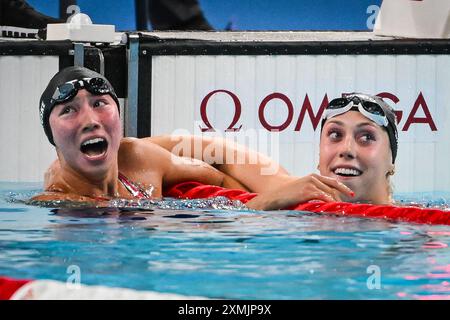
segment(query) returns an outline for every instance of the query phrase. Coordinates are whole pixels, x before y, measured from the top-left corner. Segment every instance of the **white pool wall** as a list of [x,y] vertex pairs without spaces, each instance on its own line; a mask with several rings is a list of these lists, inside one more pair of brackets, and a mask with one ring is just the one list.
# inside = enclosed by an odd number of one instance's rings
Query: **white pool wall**
[[1,148],[0,155],[0,181],[29,182],[43,181],[43,174],[50,163],[57,157],[53,147],[48,141],[40,124],[38,108],[40,96],[51,77],[58,71],[59,58],[52,56],[0,56],[0,144]]

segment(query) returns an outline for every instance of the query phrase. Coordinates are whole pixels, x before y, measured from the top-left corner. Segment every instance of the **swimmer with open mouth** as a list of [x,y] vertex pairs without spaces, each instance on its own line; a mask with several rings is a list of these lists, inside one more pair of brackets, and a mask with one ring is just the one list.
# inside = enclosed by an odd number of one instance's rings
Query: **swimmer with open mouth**
[[356,192],[353,201],[362,202],[370,202],[376,204],[392,204],[392,198],[389,179],[394,173],[394,165],[397,154],[398,142],[398,137],[395,112],[380,97],[354,93],[331,101],[326,109],[322,118],[319,169],[322,175],[334,177]]

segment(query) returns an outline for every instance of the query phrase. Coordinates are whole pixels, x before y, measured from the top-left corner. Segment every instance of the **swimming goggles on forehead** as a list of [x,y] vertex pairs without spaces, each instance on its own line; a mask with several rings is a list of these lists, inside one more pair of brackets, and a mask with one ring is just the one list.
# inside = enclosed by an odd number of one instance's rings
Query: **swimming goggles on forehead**
[[333,99],[329,104],[325,110],[322,119],[325,120],[345,113],[355,108],[362,114],[367,118],[374,122],[380,126],[387,127],[389,123],[385,112],[383,109],[376,101],[369,97],[361,96],[353,95],[355,96],[348,96],[346,97]]
[[57,87],[53,95],[51,100],[51,104],[56,104],[65,102],[75,97],[80,89],[85,89],[89,92],[95,95],[99,95],[106,94],[113,92],[112,88],[108,84],[103,78],[95,77],[97,78],[85,78],[78,80],[73,80],[65,83]]

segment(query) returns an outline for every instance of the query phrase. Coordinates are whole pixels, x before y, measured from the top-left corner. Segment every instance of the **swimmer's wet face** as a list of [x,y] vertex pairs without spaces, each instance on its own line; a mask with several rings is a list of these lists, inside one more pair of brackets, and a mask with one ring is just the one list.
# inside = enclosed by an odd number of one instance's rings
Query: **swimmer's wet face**
[[395,112],[384,100],[379,97],[360,93],[352,93],[348,94],[344,94],[342,98],[332,99],[323,113],[321,127],[322,129],[326,120],[345,113],[351,110],[359,111],[362,114],[367,118],[385,129],[388,135],[392,154],[392,163],[395,163],[398,145],[398,137],[397,122]]
[[108,94],[112,97],[116,104],[117,108],[119,108],[119,101],[114,89],[108,80],[102,75],[89,69],[82,67],[75,66],[66,68],[55,74],[48,84],[41,96],[39,107],[39,112],[41,123],[48,138],[50,143],[55,145],[49,123],[49,116],[55,105],[71,100],[76,96],[79,90],[84,89],[95,95],[99,95]]
[[100,178],[106,174],[108,168],[114,168],[117,164],[117,155],[122,133],[121,125],[119,117],[119,101],[114,89],[108,80],[102,75],[92,70],[82,67],[75,66],[63,69],[53,76],[41,96],[39,107],[39,112],[42,125],[50,143],[55,145],[61,165],[69,165],[74,171],[95,179]]
[[324,123],[321,135],[319,170],[322,175],[335,178],[343,183],[355,192],[355,198],[349,199],[343,201],[380,203],[388,203],[390,198],[388,173],[393,170],[393,162],[388,134],[385,129],[370,120],[358,111],[349,111],[343,114],[335,116]]
[[67,163],[70,167],[76,171],[92,177],[105,175],[113,164],[117,162],[117,156],[122,136],[121,124],[117,105],[114,99],[108,94],[100,95],[96,95],[84,89],[80,89],[74,97],[62,103],[56,104],[50,113],[49,122],[51,130],[58,154],[62,161]]

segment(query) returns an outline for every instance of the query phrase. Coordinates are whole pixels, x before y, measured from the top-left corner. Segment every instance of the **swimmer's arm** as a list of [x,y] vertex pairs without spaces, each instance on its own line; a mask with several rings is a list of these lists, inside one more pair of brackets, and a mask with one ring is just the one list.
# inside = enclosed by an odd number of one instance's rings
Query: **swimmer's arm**
[[143,181],[152,179],[145,174],[156,173],[161,177],[163,188],[179,183],[189,181],[196,181],[205,184],[220,186],[227,188],[235,188],[248,191],[243,185],[236,180],[204,162],[200,160],[176,156],[158,145],[152,143],[150,144],[142,139],[128,139],[122,143],[121,148],[124,152],[120,152],[119,163],[125,163],[135,168],[141,168],[142,173],[141,177]]
[[[165,173],[163,180],[164,186],[170,186],[176,183],[187,181],[195,181],[206,184],[219,186],[227,188],[244,190],[248,192],[247,188],[235,179],[221,172],[217,169],[200,160],[178,157],[171,154],[172,164]],[[174,160],[175,156],[179,160]]]
[[275,161],[264,155],[232,141],[220,138],[216,138],[195,136],[167,136],[148,137],[144,140],[150,141],[177,155],[201,160],[213,166],[223,173],[235,179],[250,191],[255,192],[264,192],[281,185],[286,182],[289,175],[287,171]]

